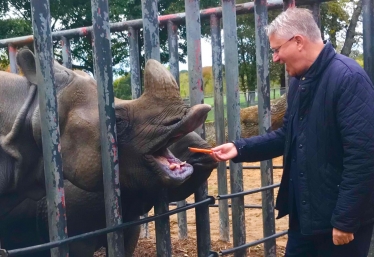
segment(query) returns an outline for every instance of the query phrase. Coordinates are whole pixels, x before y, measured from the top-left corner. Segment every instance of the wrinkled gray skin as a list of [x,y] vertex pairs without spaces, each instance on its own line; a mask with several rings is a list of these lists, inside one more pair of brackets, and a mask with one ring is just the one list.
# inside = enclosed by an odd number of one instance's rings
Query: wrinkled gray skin
[[[8,214],[0,220],[0,239],[2,244],[2,248],[9,250],[48,242],[48,227],[46,198],[42,198],[41,200],[37,201],[30,199],[26,199]],[[67,210],[68,232],[69,236],[72,236],[106,227],[105,226],[105,211],[103,194],[98,192],[90,192],[82,190],[65,180],[65,189]],[[194,171],[190,178],[179,187],[168,189],[169,201],[176,201],[184,199],[194,192],[198,186],[209,177],[210,173],[218,164],[208,155],[186,151],[187,146],[207,148],[209,147],[206,142],[193,131],[168,148],[178,158],[189,163],[193,166]],[[159,193],[155,190],[149,191],[145,190],[137,191],[122,189],[121,192],[122,196],[123,218],[124,222],[128,221],[137,220],[139,216],[147,212],[152,208],[156,201],[155,197]],[[103,236],[73,243],[69,245],[70,253],[70,257],[89,257],[93,256],[94,251],[101,247],[106,245],[106,235]],[[130,257],[135,249],[139,235],[139,227],[132,227],[125,230],[124,234],[126,257]],[[24,256],[33,257],[50,256],[48,251],[44,251]],[[5,204],[4,199],[0,197],[0,204]]]
[[[175,192],[182,192],[177,188],[188,189],[183,195],[190,195],[202,181],[200,175],[190,164],[183,165],[176,169],[170,169],[170,163],[179,165],[181,161],[173,156],[168,147],[194,130],[204,122],[211,106],[202,104],[191,107],[185,105],[180,97],[178,86],[169,71],[155,60],[148,60],[144,73],[144,92],[139,99],[128,101],[115,99],[115,107],[117,131],[119,170],[119,178],[125,201],[124,208],[131,210],[129,217],[133,219],[153,206],[153,198],[161,187]],[[20,213],[26,217],[34,212],[40,216],[43,211],[35,212],[35,200],[42,207],[40,200],[45,194],[41,133],[38,101],[36,72],[34,55],[28,50],[21,50],[17,55],[17,61],[25,77],[0,71],[0,152],[0,222],[4,225],[6,217],[12,219],[12,215]],[[69,70],[55,62],[54,67],[58,107],[63,171],[66,184],[66,201],[76,202],[77,206],[83,206],[84,195],[94,191],[100,195],[103,189],[103,179],[101,167],[100,140],[97,87],[96,81],[83,72]],[[8,233],[7,237],[25,234],[33,230],[21,230],[22,233]],[[181,154],[188,154],[188,148],[178,149]],[[19,224],[29,224],[26,220],[18,220]],[[81,191],[82,198],[78,197],[80,188],[87,191]],[[69,226],[73,226],[74,221],[68,221]],[[211,170],[203,177],[208,178]],[[77,213],[85,210],[81,207]],[[213,160],[206,160],[209,164]],[[87,198],[98,196],[91,195]]]

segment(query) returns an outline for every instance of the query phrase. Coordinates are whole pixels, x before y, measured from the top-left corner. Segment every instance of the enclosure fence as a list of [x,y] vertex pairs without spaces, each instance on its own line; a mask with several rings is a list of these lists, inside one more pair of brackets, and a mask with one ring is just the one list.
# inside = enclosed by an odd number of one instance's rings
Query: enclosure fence
[[[144,37],[144,48],[146,60],[153,59],[160,61],[159,26],[166,26],[168,33],[169,61],[171,72],[179,84],[178,43],[178,25],[185,23],[187,30],[187,43],[190,98],[190,106],[204,102],[201,51],[201,20],[210,19],[212,51],[212,68],[214,80],[214,98],[216,137],[217,145],[225,142],[223,90],[221,29],[224,31],[225,77],[227,88],[227,105],[228,139],[232,141],[240,138],[240,108],[238,78],[237,15],[254,12],[256,32],[256,46],[259,128],[261,135],[270,131],[270,89],[268,65],[269,45],[265,30],[268,20],[268,9],[285,9],[297,5],[309,6],[318,24],[320,24],[319,6],[321,1],[261,0],[236,5],[234,0],[222,0],[222,6],[201,10],[198,0],[185,0],[185,13],[158,16],[157,0],[142,0],[142,19],[110,23],[109,16],[108,0],[91,0],[93,26],[54,32],[51,31],[49,4],[49,0],[31,0],[33,35],[0,40],[0,47],[8,47],[11,72],[17,73],[15,58],[17,47],[34,41],[37,69],[38,89],[43,142],[43,152],[49,212],[49,225],[50,243],[13,250],[0,249],[0,256],[16,256],[45,249],[51,249],[51,256],[68,256],[68,243],[107,233],[109,256],[124,256],[123,228],[155,221],[156,233],[157,256],[167,257],[171,256],[171,245],[169,221],[170,215],[192,209],[196,210],[197,247],[199,257],[221,256],[233,253],[235,257],[246,256],[246,248],[264,242],[264,256],[276,257],[275,238],[287,234],[286,230],[276,234],[274,214],[274,188],[280,185],[273,183],[273,167],[271,160],[261,162],[261,188],[245,191],[243,187],[243,165],[231,162],[228,168],[225,163],[219,163],[217,171],[219,195],[215,197],[208,196],[207,181],[196,191],[194,204],[178,203],[178,208],[170,211],[165,193],[159,196],[160,200],[154,207],[156,215],[136,221],[122,224],[119,189],[118,159],[116,155],[111,154],[116,147],[115,137],[115,121],[113,88],[112,61],[110,38],[111,32],[128,30],[129,39],[132,95],[134,99],[141,96],[141,84],[138,36],[142,29]],[[53,40],[60,40],[63,51],[63,65],[69,68],[73,67],[69,39],[87,36],[93,36],[94,70],[98,87],[102,156],[107,223],[107,228],[73,237],[67,235],[65,208],[61,193],[64,189],[63,183],[61,154],[58,148],[60,143],[55,84],[53,70]],[[244,196],[251,193],[262,192],[263,231],[264,238],[250,243],[246,243],[245,213]],[[373,0],[363,0],[364,61],[365,69],[373,80],[374,72],[374,20],[374,7]],[[211,251],[209,212],[209,205],[214,206],[215,200],[219,200],[220,236],[222,240],[229,241],[229,220],[227,199],[231,199],[233,240],[233,248],[217,252]],[[227,194],[226,169],[230,171],[231,194]],[[204,128],[200,127],[196,132],[205,138]],[[374,256],[373,249],[369,256]]]

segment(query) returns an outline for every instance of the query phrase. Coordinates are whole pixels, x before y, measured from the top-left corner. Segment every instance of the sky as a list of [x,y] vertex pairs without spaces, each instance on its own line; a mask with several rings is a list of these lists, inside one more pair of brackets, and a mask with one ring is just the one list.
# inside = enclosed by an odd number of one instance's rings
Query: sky
[[[209,39],[202,38],[201,41],[201,46],[202,52],[201,50],[202,67],[211,66],[212,66],[212,52],[211,43]],[[188,61],[186,57],[186,63],[179,63],[179,69],[180,71],[184,70],[188,70]]]

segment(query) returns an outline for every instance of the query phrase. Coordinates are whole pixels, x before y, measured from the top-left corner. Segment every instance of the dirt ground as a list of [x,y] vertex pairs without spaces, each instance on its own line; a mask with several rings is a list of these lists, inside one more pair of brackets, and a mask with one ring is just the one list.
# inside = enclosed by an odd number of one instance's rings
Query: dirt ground
[[[196,242],[195,209],[187,210],[188,240],[178,240],[178,232],[177,215],[170,216],[170,227],[173,255],[175,257],[197,257]],[[262,213],[262,209],[246,209],[245,215],[246,229],[246,242],[250,242],[258,239],[263,238]],[[232,248],[232,226],[230,217],[230,242],[220,241],[219,228],[219,221],[218,208],[210,207],[211,250],[216,251]],[[154,221],[149,224],[149,238],[144,238],[139,240],[138,245],[133,257],[156,257],[156,243],[154,227]],[[253,170],[243,169],[243,180],[244,190],[248,190],[261,187],[261,181],[260,170],[257,169]],[[213,171],[208,181],[208,189],[209,195],[216,196],[218,195],[217,171]],[[261,205],[261,193],[257,193],[245,196],[245,204],[256,205]],[[277,249],[277,256],[283,256],[286,242],[288,236],[284,236],[276,239]],[[249,248],[248,257],[259,257],[264,256],[263,251],[263,244]],[[288,218],[286,217],[275,221],[276,225],[276,232],[280,232],[286,230],[288,226]],[[273,172],[274,183],[280,182],[282,170],[274,168]],[[273,165],[282,165],[282,157],[273,159]],[[106,255],[103,250],[96,253],[95,257],[102,257]],[[243,163],[244,166],[259,166],[261,163]],[[194,203],[194,197],[190,196],[187,200],[188,203]],[[229,174],[227,175],[228,185],[230,185]],[[275,196],[277,195],[278,187],[274,191]],[[148,214],[153,216],[153,210]],[[231,218],[231,212],[229,209],[229,214]],[[234,255],[225,255],[229,257]],[[170,209],[176,208],[171,206]]]

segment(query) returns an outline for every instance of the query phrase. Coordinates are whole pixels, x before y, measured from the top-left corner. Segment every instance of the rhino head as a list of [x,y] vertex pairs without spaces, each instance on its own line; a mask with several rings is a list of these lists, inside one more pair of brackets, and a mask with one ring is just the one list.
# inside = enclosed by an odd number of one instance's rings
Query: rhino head
[[[182,162],[168,150],[169,146],[203,124],[211,107],[205,104],[200,104],[190,107],[184,104],[180,96],[177,84],[170,72],[156,60],[149,60],[146,64],[144,75],[144,92],[140,98],[133,100],[125,100],[115,99],[115,107],[120,177],[120,187],[133,190],[164,187],[172,188],[181,185],[194,173],[192,165]],[[101,165],[100,128],[98,105],[97,84],[95,80],[87,74],[81,71],[72,71],[55,62],[54,69],[60,128],[61,148],[64,177],[80,188],[90,191],[102,190],[103,184],[103,178]],[[18,63],[29,83],[37,84],[34,54],[28,50],[20,50],[17,56]],[[39,108],[37,107],[33,111],[31,123],[33,137],[37,145],[41,148],[41,134]]]

